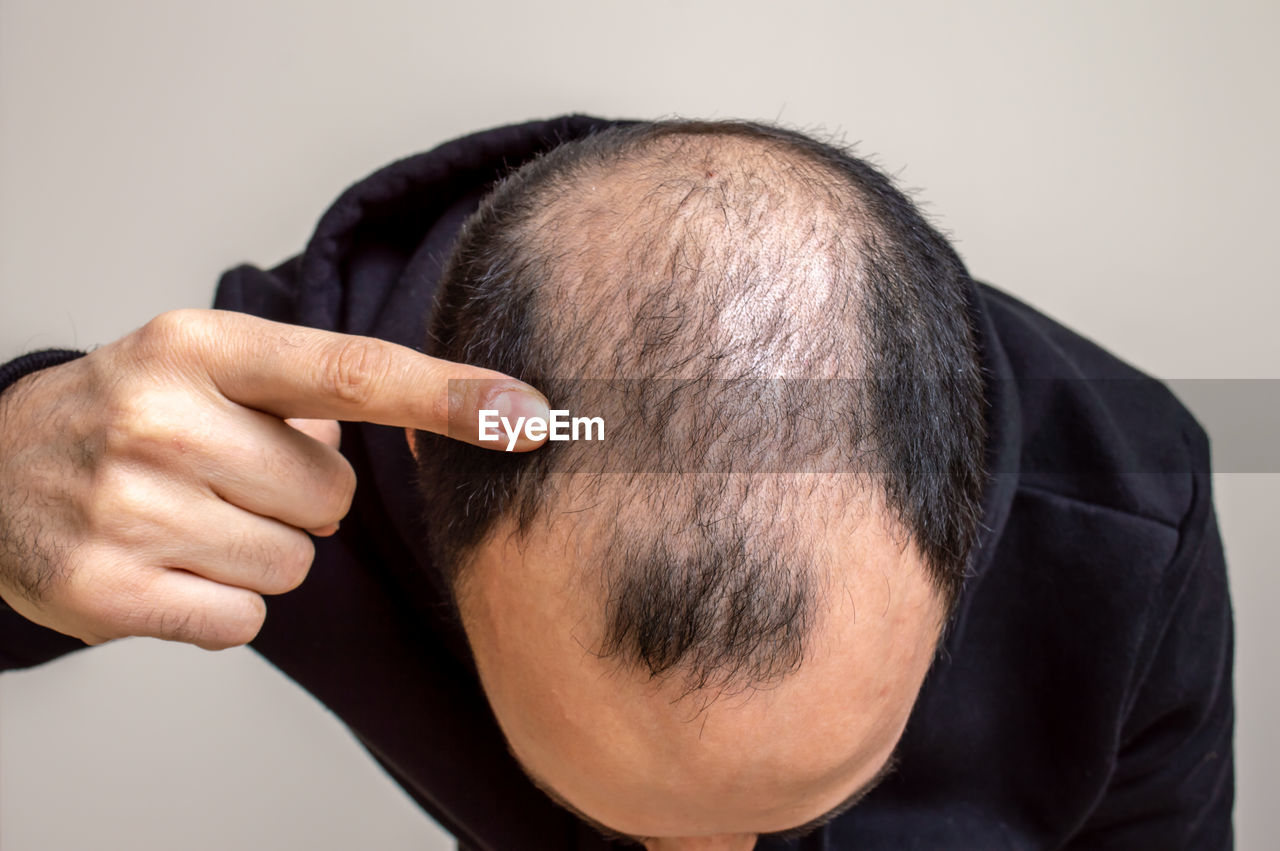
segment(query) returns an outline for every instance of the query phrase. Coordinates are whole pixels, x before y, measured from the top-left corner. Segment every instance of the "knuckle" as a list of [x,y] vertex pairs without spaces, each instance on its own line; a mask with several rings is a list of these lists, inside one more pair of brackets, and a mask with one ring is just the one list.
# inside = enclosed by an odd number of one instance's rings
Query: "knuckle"
[[357,484],[357,477],[351,464],[342,456],[338,456],[340,463],[330,476],[326,477],[320,490],[322,507],[324,514],[323,521],[326,523],[337,522],[343,519],[350,510]]
[[314,559],[314,546],[304,533],[290,530],[283,541],[264,540],[256,536],[246,536],[236,544],[234,555],[237,564],[244,573],[253,577],[249,584],[257,591],[267,594],[281,594],[298,587],[305,578]]
[[229,642],[228,646],[237,646],[247,644],[255,638],[261,630],[266,618],[267,610],[266,603],[260,595],[248,591],[244,596],[245,601],[238,617],[233,624],[233,628],[228,636]]
[[297,532],[290,535],[293,539],[290,546],[282,553],[274,573],[278,581],[277,589],[268,593],[283,593],[294,590],[305,580],[315,556],[315,548],[311,540],[305,533]]
[[136,332],[137,342],[148,351],[164,351],[188,346],[199,338],[206,321],[202,311],[191,309],[176,309],[157,315]]
[[263,540],[258,535],[244,534],[234,542],[232,554],[233,562],[244,575],[252,575],[255,579],[254,586],[264,589],[274,587],[283,581],[278,575],[279,567],[278,548],[271,543]]
[[239,596],[239,602],[226,610],[208,632],[190,642],[204,649],[213,651],[226,649],[247,644],[255,638],[263,626],[266,615],[266,604],[261,596],[252,592],[246,591]]
[[187,607],[189,608],[161,608],[154,617],[154,634],[162,639],[194,644],[206,639],[210,631],[210,617],[207,612]]
[[358,337],[344,340],[331,351],[324,363],[323,380],[327,391],[334,397],[347,404],[360,407],[369,402],[390,367],[383,348],[374,341]]

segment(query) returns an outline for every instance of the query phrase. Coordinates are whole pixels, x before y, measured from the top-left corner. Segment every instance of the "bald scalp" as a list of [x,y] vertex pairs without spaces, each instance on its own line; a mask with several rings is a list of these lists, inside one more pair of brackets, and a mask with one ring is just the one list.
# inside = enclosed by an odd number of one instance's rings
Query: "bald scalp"
[[[536,523],[574,523],[590,530],[578,590],[602,612],[597,653],[651,677],[681,676],[689,690],[756,686],[781,678],[801,665],[833,566],[815,558],[818,530],[854,513],[870,487],[884,494],[905,539],[921,537],[941,597],[950,600],[966,555],[976,511],[982,433],[975,353],[962,314],[963,268],[948,248],[935,259],[951,279],[939,282],[950,303],[919,309],[925,288],[876,262],[908,256],[879,211],[881,189],[918,219],[913,207],[876,172],[870,187],[850,178],[847,155],[789,131],[738,122],[666,122],[613,129],[560,146],[505,179],[467,222],[445,270],[428,336],[429,353],[509,373],[537,386],[555,406],[602,416],[611,431],[606,445],[556,444],[519,458],[490,456],[417,435],[431,548],[457,595],[465,595],[468,560],[505,517],[522,536]],[[924,469],[933,500],[924,515],[952,514],[952,529],[921,528],[912,469],[894,470],[906,449],[951,441],[945,434],[921,434],[921,406],[942,402],[958,415],[960,440],[938,447],[943,465],[967,456],[952,482]],[[914,381],[915,410],[885,396],[904,387]],[[930,537],[950,537],[930,552]]]
[[833,318],[855,319],[859,251],[856,229],[861,225],[852,189],[831,171],[765,140],[728,135],[670,135],[631,145],[612,162],[590,163],[554,176],[544,195],[548,205],[531,218],[521,238],[532,255],[550,259],[536,295],[547,309],[538,315],[545,345],[582,337],[582,313],[591,316],[608,346],[588,338],[570,358],[583,377],[636,378],[766,377],[817,378],[855,377],[858,372],[857,337]]

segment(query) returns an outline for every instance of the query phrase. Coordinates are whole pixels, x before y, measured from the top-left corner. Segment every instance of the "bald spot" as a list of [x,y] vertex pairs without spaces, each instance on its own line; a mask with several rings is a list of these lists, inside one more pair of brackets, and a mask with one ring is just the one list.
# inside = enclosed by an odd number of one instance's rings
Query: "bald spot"
[[581,378],[663,378],[714,375],[725,379],[738,376],[814,378],[858,377],[861,360],[844,327],[831,330],[832,316],[856,320],[857,234],[865,222],[846,180],[773,142],[729,136],[676,135],[657,138],[607,166],[585,166],[558,176],[541,213],[531,220],[525,239],[554,259],[538,296],[549,308],[538,312],[545,324],[536,338],[555,342],[618,328],[629,331],[622,339],[601,339],[574,359]]

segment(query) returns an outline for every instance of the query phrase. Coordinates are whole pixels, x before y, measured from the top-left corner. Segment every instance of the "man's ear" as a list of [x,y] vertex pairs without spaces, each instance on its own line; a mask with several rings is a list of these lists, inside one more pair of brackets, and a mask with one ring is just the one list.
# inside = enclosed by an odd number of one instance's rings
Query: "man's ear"
[[410,451],[414,458],[418,461],[418,455],[415,443],[414,436],[415,432],[413,428],[406,427],[405,432]]

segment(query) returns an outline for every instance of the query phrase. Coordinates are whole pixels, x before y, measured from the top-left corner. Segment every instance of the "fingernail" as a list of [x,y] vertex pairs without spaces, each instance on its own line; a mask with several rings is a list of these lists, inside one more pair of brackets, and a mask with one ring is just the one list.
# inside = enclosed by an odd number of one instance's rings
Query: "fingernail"
[[549,418],[549,405],[543,397],[535,391],[508,390],[500,393],[494,400],[492,408],[499,412],[499,416],[507,418],[511,423],[515,423],[518,417],[527,420],[533,417],[538,417],[545,420]]
[[[500,447],[509,451],[527,451],[540,446],[543,441],[530,439],[526,433],[526,426],[532,419],[537,418],[545,422],[550,418],[549,407],[545,398],[531,388],[527,389],[509,389],[498,391],[489,403],[481,406],[481,411],[488,410],[497,411],[498,420],[501,424]],[[477,422],[482,429],[484,424]]]

